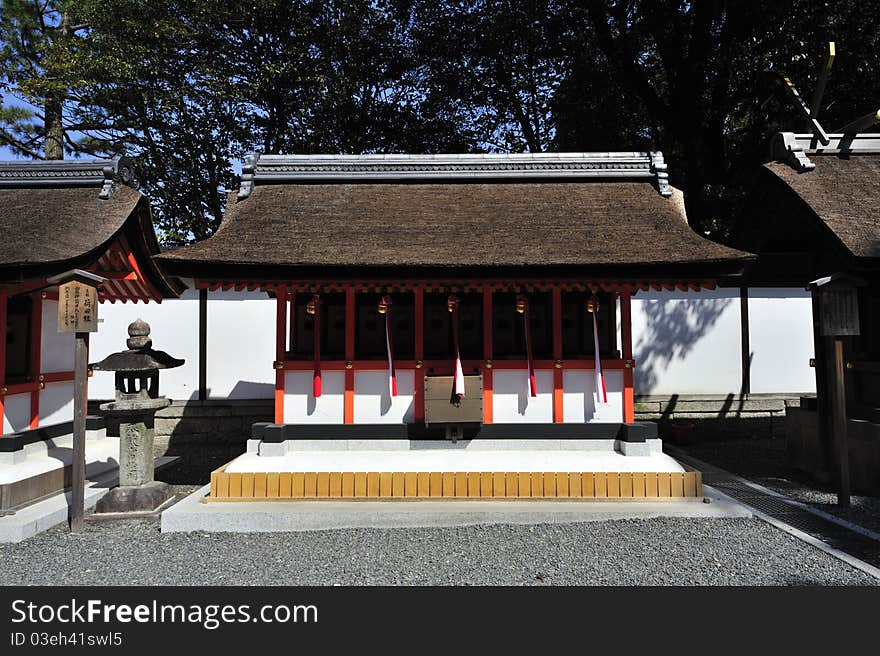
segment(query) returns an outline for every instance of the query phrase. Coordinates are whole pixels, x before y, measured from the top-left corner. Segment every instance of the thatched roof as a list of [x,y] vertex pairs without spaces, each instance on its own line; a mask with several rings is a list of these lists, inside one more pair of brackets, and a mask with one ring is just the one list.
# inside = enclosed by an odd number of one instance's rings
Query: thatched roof
[[787,163],[775,162],[766,165],[766,169],[791,189],[855,257],[880,257],[880,155],[855,155],[844,157],[832,154],[810,154],[810,160],[816,165],[812,171],[798,172]]
[[132,182],[131,174],[123,159],[28,162],[0,162],[0,283],[47,277],[74,268],[88,268],[105,255],[109,245],[123,237],[137,257],[139,265],[155,289],[164,296],[177,296],[182,289],[181,283],[164,275],[153,263],[151,256],[160,252],[150,218],[148,199],[127,184]]
[[241,192],[232,200],[219,231],[208,240],[157,257],[170,271],[195,275],[221,270],[230,278],[255,270],[294,275],[297,270],[351,270],[547,268],[596,267],[648,267],[702,263],[740,263],[750,255],[717,244],[699,236],[688,225],[680,192],[668,187],[661,155],[633,153],[604,154],[441,156],[390,156],[261,158],[245,171]]

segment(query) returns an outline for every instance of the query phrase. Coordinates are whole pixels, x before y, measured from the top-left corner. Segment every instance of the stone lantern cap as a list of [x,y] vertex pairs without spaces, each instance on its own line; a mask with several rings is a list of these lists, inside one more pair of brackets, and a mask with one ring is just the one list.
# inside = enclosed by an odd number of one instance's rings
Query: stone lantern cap
[[90,365],[91,369],[96,371],[143,372],[160,369],[167,369],[179,367],[185,363],[185,359],[176,359],[165,352],[152,349],[152,341],[149,336],[150,332],[150,325],[140,318],[128,326],[129,337],[126,342],[128,350],[111,354],[101,361]]

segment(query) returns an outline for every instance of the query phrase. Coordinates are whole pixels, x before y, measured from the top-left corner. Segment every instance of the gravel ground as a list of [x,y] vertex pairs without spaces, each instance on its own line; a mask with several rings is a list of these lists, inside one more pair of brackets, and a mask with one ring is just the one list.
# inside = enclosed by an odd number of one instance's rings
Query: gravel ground
[[276,534],[160,533],[156,522],[132,521],[88,524],[83,532],[72,536],[62,525],[19,544],[0,545],[0,585],[133,585],[584,585],[876,585],[879,581],[756,519],[678,519],[666,518],[536,526],[492,525],[447,528],[365,529]]
[[784,438],[762,439],[743,439],[715,440],[677,446],[687,454],[819,509],[880,533],[880,498],[857,495],[851,496],[851,508],[847,510],[838,508],[835,490],[786,465]]

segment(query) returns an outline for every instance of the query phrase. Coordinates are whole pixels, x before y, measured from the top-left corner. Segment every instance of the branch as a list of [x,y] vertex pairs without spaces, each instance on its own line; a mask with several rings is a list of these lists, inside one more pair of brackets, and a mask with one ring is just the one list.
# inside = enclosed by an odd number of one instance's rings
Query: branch
[[0,132],[0,141],[22,152],[35,159],[43,160],[46,158],[42,154],[29,148],[22,142],[9,136],[6,132]]

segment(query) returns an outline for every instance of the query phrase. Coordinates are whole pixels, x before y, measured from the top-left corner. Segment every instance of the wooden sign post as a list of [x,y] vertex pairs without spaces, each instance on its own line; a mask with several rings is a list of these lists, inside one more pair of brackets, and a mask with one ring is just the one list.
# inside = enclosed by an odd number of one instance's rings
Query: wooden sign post
[[74,390],[73,446],[70,529],[73,533],[82,529],[84,515],[85,459],[86,386],[88,359],[88,333],[98,331],[98,288],[106,279],[88,272],[76,269],[48,279],[50,283],[57,284],[59,291],[58,314],[58,331],[62,333],[75,333]]
[[811,282],[809,288],[818,299],[820,335],[827,338],[834,356],[833,368],[830,368],[831,388],[832,427],[833,439],[838,455],[838,506],[849,507],[851,492],[848,449],[847,416],[844,375],[845,366],[843,348],[843,337],[860,334],[857,287],[864,285],[863,281],[845,274],[836,274]]

